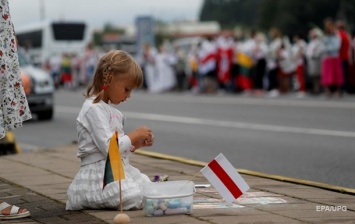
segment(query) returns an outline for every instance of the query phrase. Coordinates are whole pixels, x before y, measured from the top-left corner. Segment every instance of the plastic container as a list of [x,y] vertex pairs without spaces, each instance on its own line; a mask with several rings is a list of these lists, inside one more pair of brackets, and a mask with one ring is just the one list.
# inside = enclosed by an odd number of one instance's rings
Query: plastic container
[[179,181],[155,182],[144,184],[141,188],[143,194],[143,198],[144,212],[145,216],[162,216],[166,215],[187,214],[191,214],[193,207],[193,195],[195,192],[195,187],[193,181],[184,180]]

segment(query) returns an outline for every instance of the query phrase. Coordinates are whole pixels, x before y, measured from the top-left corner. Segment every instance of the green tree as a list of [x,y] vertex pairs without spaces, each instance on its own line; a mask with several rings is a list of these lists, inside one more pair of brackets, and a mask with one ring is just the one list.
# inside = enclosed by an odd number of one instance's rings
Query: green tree
[[257,28],[266,31],[271,27],[278,27],[284,34],[289,35],[299,34],[305,37],[309,29],[315,26],[323,28],[323,20],[328,17],[336,19],[338,18],[346,20],[348,29],[355,32],[355,0],[309,0],[305,1],[285,0],[205,0],[200,13],[200,21],[217,21],[221,24],[222,28],[234,28],[236,25],[249,28]]
[[237,25],[248,26],[256,26],[257,18],[259,11],[259,6],[262,0],[205,0],[200,13],[200,21],[217,21],[221,24],[222,28],[233,28]]
[[322,28],[323,26],[323,20],[328,17],[334,18],[336,16],[337,10],[333,10],[339,8],[339,1],[317,0],[300,1],[276,0],[264,0],[261,6],[261,12],[259,18],[259,27],[265,30],[273,26],[279,28],[284,34],[289,35],[299,34],[303,36],[307,35],[309,29],[315,26]]

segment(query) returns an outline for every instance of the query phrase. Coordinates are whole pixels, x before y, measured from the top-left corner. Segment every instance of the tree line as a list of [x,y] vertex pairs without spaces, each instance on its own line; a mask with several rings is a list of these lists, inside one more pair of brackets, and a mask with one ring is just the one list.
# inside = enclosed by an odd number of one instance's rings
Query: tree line
[[297,34],[306,37],[310,28],[316,27],[323,28],[323,20],[328,17],[335,19],[341,19],[345,21],[349,32],[355,33],[355,0],[309,0],[305,1],[283,0],[204,0],[200,13],[200,21],[218,21],[223,29],[232,29],[236,27],[241,27],[245,29],[257,29],[262,31],[266,31],[271,27],[277,27],[286,35],[292,35]]

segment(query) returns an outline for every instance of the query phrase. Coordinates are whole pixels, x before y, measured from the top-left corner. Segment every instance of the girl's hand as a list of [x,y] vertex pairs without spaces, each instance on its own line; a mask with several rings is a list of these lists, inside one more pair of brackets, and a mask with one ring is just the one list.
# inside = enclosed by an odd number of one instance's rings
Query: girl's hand
[[153,144],[153,137],[152,130],[149,128],[145,126],[142,126],[138,128],[131,132],[127,135],[131,140],[132,145],[136,147],[134,148],[137,149],[141,147],[150,146]]
[[153,145],[154,141],[154,135],[152,135],[151,138],[146,139],[144,142],[143,148],[144,147],[148,147]]

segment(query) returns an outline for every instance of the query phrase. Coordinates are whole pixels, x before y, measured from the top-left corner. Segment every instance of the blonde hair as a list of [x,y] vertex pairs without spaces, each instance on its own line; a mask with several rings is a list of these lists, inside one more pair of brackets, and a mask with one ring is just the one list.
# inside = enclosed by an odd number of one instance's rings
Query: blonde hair
[[124,51],[118,50],[112,50],[105,54],[99,61],[95,70],[93,78],[89,84],[87,88],[85,97],[90,98],[88,97],[97,96],[92,103],[96,103],[104,99],[105,93],[104,86],[107,86],[109,83],[109,76],[111,75],[115,76],[126,75],[130,75],[133,88],[138,88],[142,85],[143,81],[143,74],[141,68],[134,58]]

